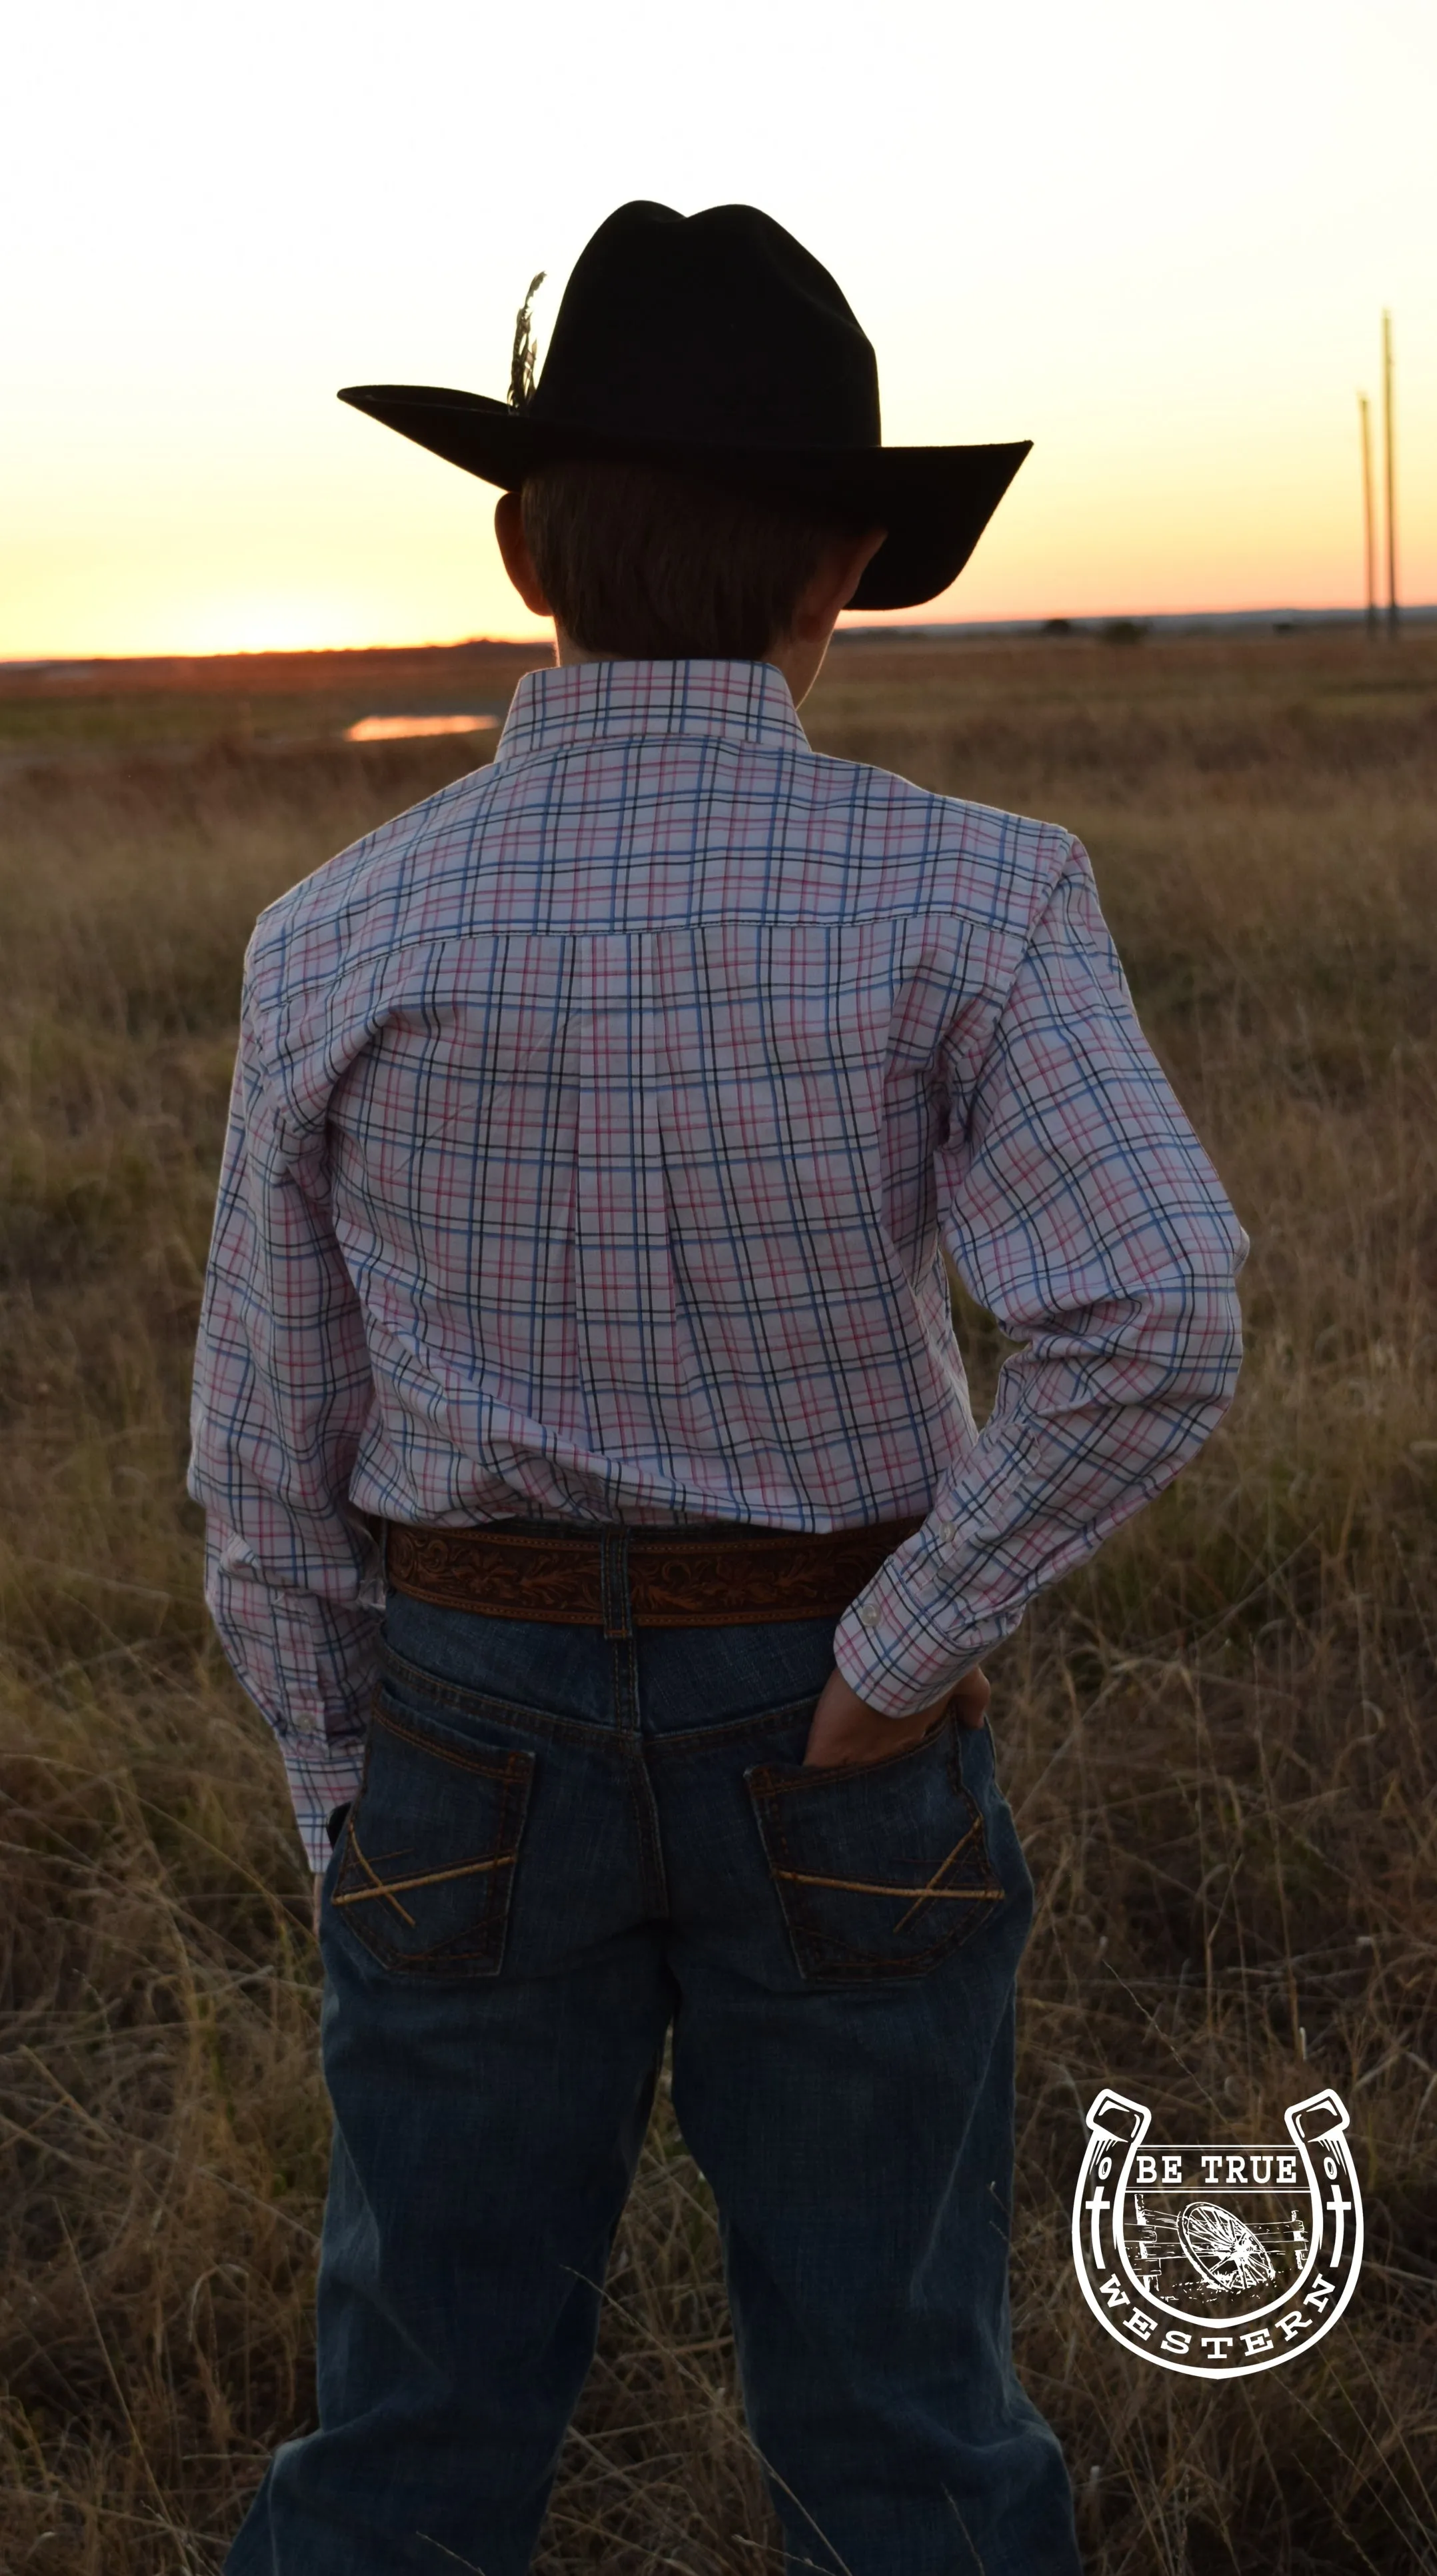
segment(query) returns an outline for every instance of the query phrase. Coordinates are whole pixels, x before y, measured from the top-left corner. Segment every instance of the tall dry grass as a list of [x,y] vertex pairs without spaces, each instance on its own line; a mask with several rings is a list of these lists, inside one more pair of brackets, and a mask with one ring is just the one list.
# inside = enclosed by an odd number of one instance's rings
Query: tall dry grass
[[[994,1666],[1001,1755],[1041,1895],[1024,1989],[1014,2326],[1026,2379],[1067,2442],[1092,2576],[1336,2576],[1437,2566],[1437,2029],[1433,1820],[1437,954],[1433,907],[1437,651],[1320,637],[1223,647],[842,648],[811,712],[815,738],[970,795],[1059,816],[1087,837],[1145,1019],[1251,1230],[1248,1367],[1231,1420],[1176,1489],[1039,1612]],[[0,1028],[0,1387],[8,1471],[0,1487],[3,2030],[0,2034],[0,2566],[74,2576],[209,2576],[270,2445],[311,2408],[309,2304],[326,2143],[303,1878],[273,1754],[209,1643],[197,1593],[197,1525],[182,1492],[185,1398],[244,937],[257,906],[353,834],[460,765],[452,749],[246,751],[233,745],[173,758],[108,754],[8,772],[0,852],[7,1002]],[[1106,2080],[1151,2101],[1159,2135],[1277,2136],[1285,2103],[1330,2081],[1351,2105],[1372,2246],[1349,2319],[1291,2370],[1221,2387],[1171,2380],[1103,2339],[1080,2304],[1066,2257],[1066,2217],[1088,2098]],[[738,2419],[708,2200],[661,2115],[614,2266],[603,2350],[571,2442],[539,2562],[544,2576],[750,2576],[779,2564]],[[991,1324],[964,1314],[976,1378],[988,1385],[1000,1354]]]

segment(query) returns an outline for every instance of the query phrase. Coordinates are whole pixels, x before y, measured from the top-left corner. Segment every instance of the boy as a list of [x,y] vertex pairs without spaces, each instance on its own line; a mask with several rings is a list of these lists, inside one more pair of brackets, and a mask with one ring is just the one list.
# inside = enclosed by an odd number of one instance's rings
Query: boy
[[[960,569],[1025,450],[881,448],[873,353],[827,272],[752,208],[681,217],[640,203],[608,219],[575,268],[535,387],[522,318],[510,405],[422,388],[367,388],[345,397],[503,489],[495,524],[525,604],[556,619],[558,666],[522,680],[494,760],[335,860],[269,910],[256,930],[199,1358],[192,1488],[209,1510],[209,1600],[235,1669],[278,1733],[322,1895],[325,2068],[336,2124],[319,2289],[319,2430],[279,2451],[228,2562],[231,2576],[379,2576],[462,2565],[522,2576],[593,2345],[603,2273],[671,2029],[676,2116],[717,2197],[748,2412],[794,2568],[875,2576],[1070,2576],[1079,2564],[1059,2447],[1013,2376],[1006,2319],[1014,1982],[1032,1890],[994,1770],[980,1655],[1193,1453],[1226,1406],[1237,1366],[1239,1229],[1136,1024],[1080,848],[1067,834],[810,753],[796,716],[841,609],[931,598]],[[951,1322],[942,1248],[1016,1344],[989,1424],[975,1432]]]

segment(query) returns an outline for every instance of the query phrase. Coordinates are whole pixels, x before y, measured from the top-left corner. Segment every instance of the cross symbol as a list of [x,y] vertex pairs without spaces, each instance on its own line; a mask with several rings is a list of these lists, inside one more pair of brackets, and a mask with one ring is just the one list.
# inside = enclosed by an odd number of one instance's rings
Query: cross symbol
[[1091,2225],[1091,2240],[1094,2263],[1100,2265],[1102,2261],[1100,2234],[1100,2213],[1112,2205],[1099,2184],[1084,2205],[1090,2215]]
[[1341,2195],[1339,2187],[1335,2184],[1325,2206],[1333,2212],[1334,2222],[1334,2239],[1332,2259],[1335,2263],[1340,2259],[1344,2233],[1344,2213],[1351,2211],[1352,2203]]

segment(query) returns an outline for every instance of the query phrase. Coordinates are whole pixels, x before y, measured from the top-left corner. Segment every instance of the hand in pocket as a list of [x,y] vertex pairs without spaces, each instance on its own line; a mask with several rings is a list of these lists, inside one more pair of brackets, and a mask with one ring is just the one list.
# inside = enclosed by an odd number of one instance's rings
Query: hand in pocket
[[948,1713],[966,1728],[978,1728],[983,1722],[992,1693],[982,1669],[975,1667],[943,1698],[911,1717],[895,1719],[873,1709],[853,1692],[836,1669],[828,1680],[815,1708],[803,1760],[805,1765],[826,1767],[875,1761],[919,1743]]
[[[798,1972],[806,1983],[825,1985],[923,1976],[974,1935],[1003,1906],[1005,1891],[990,1856],[980,1799],[964,1781],[963,1730],[952,1710],[929,1734],[880,1758],[820,1764],[770,1763],[753,1766],[745,1781]],[[985,1747],[973,1767],[980,1775],[990,1770]],[[890,1735],[897,1731],[892,1721],[879,1719]]]

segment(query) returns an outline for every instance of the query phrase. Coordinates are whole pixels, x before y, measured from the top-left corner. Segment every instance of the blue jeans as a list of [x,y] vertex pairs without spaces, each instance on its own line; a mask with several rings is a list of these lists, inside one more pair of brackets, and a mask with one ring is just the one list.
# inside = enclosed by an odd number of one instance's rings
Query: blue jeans
[[[565,2430],[591,2362],[609,2245],[635,2170],[670,2025],[675,2113],[717,2202],[749,2424],[784,2529],[788,2569],[889,2576],[1077,2576],[1070,2493],[1058,2444],[1011,2369],[1007,2280],[1012,2153],[1014,1977],[1031,1918],[1032,1887],[994,1770],[991,1736],[946,1724],[916,1748],[852,1770],[801,1770],[807,1727],[830,1665],[835,1620],[632,1633],[492,1619],[391,1597],[363,1790],[339,1839],[325,1883],[323,2050],[336,2127],[318,2294],[320,2430],[280,2448],[227,2562],[227,2576],[442,2576],[458,2562],[492,2576],[523,2576],[536,2541]],[[610,1628],[628,1630],[623,1544],[610,1552]]]

